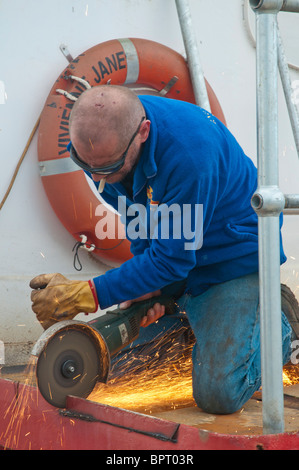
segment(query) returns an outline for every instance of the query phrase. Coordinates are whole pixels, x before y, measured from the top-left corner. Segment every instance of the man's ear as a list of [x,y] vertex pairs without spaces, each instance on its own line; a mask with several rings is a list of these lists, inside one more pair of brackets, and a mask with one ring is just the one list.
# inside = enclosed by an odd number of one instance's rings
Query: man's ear
[[139,132],[141,139],[141,143],[144,143],[147,139],[149,135],[151,122],[149,121],[151,120],[145,120],[142,124],[142,125]]

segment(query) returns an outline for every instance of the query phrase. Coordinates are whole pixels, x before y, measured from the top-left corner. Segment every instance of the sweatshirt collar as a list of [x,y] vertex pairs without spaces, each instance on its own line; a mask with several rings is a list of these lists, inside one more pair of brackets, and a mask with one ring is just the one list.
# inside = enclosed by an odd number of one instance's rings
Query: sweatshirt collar
[[146,106],[143,103],[146,113],[146,118],[150,120],[151,122],[150,130],[149,135],[146,141],[143,145],[142,151],[135,171],[134,180],[133,190],[134,196],[138,194],[142,189],[146,183],[146,180],[153,177],[157,175],[157,165],[155,159],[155,153],[157,141],[157,128],[156,123],[153,116]]

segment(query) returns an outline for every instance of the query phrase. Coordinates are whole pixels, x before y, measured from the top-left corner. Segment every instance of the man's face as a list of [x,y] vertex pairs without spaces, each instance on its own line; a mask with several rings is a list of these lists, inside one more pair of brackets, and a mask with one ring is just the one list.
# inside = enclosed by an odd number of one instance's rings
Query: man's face
[[120,146],[117,135],[111,131],[105,135],[105,141],[100,145],[94,145],[90,140],[90,145],[86,146],[82,144],[76,135],[72,135],[72,142],[79,158],[91,168],[103,168],[118,163],[124,161],[120,169],[110,174],[92,173],[92,177],[95,182],[98,182],[105,178],[107,183],[113,183],[120,182],[132,169],[137,162],[141,152],[142,143],[147,139],[151,122],[142,120],[137,130],[129,142],[125,142]]
[[[126,150],[126,146],[120,153],[115,144],[115,139],[110,139],[112,140],[107,140],[106,144],[100,148],[94,148],[94,151],[90,152],[89,155],[84,156],[84,161],[94,168],[103,167],[114,164],[122,159],[124,151]],[[123,166],[117,171],[113,173],[107,175],[95,174],[91,174],[93,180],[97,182],[104,178],[107,183],[114,183],[119,182],[130,172],[134,165],[137,160],[139,153],[139,149],[135,142],[133,142],[128,150]]]

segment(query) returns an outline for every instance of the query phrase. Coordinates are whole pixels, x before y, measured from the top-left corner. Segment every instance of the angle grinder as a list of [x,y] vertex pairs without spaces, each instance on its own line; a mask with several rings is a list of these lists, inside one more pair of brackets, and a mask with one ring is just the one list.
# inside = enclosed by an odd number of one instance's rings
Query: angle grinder
[[44,398],[52,405],[62,408],[66,406],[66,399],[68,395],[87,398],[98,381],[106,384],[110,370],[112,356],[136,339],[139,334],[141,320],[150,308],[157,302],[165,306],[165,314],[173,314],[175,307],[175,302],[173,297],[162,295],[144,301],[133,303],[129,308],[109,310],[103,315],[89,322],[70,320],[58,322],[46,329],[32,349],[31,355],[36,357],[36,373],[38,388]]

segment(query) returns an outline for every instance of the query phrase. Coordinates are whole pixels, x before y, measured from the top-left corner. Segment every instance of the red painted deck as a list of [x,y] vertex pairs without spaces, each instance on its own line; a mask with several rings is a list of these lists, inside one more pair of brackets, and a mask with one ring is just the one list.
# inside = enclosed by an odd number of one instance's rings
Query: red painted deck
[[199,450],[250,450],[299,449],[299,433],[295,432],[276,435],[242,435],[224,434],[200,429],[196,427],[113,407],[74,397],[68,397],[66,409],[58,409],[48,404],[39,393],[36,387],[5,379],[0,379],[0,445],[1,449],[36,450],[150,450],[160,451]]

